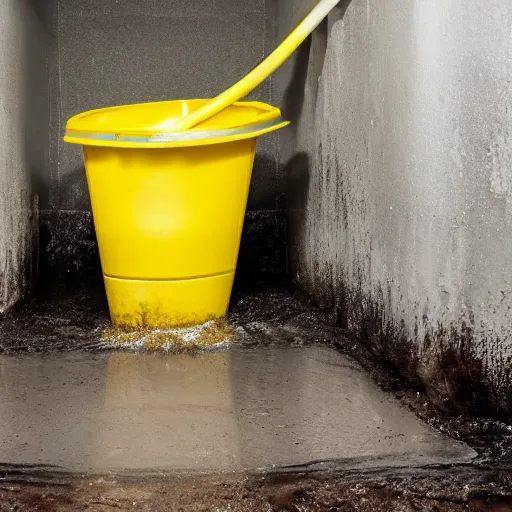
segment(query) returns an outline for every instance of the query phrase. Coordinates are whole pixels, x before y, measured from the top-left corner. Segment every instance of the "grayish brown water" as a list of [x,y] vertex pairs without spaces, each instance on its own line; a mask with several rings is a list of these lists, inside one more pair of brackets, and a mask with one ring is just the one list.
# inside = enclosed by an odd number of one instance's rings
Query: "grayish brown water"
[[134,470],[142,469],[224,471],[304,464],[340,459],[354,467],[417,465],[468,461],[476,454],[472,449],[438,433],[377,387],[355,362],[331,348],[316,346],[291,347],[262,346],[254,348],[233,348],[229,351],[194,355],[170,355],[119,353],[62,353],[0,356],[0,461],[4,463],[54,465],[75,471]]

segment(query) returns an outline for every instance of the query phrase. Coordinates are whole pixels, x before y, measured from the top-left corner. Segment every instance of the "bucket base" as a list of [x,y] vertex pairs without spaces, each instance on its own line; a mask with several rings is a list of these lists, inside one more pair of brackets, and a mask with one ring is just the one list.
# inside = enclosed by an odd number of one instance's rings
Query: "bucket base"
[[234,272],[210,277],[179,280],[143,280],[121,279],[104,276],[105,285],[112,322],[115,327],[127,329],[146,328],[165,328],[198,325],[212,319],[225,317],[227,313],[234,276]]

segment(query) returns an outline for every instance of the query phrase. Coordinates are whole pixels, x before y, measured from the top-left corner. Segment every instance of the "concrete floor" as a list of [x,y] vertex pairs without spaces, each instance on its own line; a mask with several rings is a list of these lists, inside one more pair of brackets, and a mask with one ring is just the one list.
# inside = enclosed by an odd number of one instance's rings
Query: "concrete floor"
[[121,353],[72,353],[30,354],[0,357],[0,461],[4,463],[55,466],[73,471],[191,470],[224,472],[337,461],[353,468],[420,466],[470,461],[476,454],[472,449],[435,431],[377,387],[357,363],[333,349],[314,345],[299,347],[263,346],[252,348],[235,347],[227,351],[194,355],[168,355]]
[[298,296],[279,290],[235,294],[229,319],[236,331],[228,351],[191,355],[133,353],[105,343],[101,335],[109,325],[102,280],[56,283],[39,289],[34,297],[0,321],[0,511],[151,510],[190,512],[221,510],[240,512],[291,510],[326,512],[336,510],[367,512],[434,510],[445,512],[512,510],[512,431],[509,426],[492,420],[448,415],[431,406],[427,397],[378,363],[359,341],[349,336],[328,317]]

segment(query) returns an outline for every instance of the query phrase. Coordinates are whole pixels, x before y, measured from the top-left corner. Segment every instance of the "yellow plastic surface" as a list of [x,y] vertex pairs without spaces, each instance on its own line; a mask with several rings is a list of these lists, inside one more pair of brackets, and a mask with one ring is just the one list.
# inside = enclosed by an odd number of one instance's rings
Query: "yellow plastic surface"
[[[116,146],[116,141],[99,145],[84,139],[84,158],[95,226],[112,321],[115,326],[127,328],[144,327],[161,328],[197,324],[226,315],[235,271],[257,139],[254,135],[227,142],[200,140],[191,147],[167,147],[165,143],[158,148]],[[125,130],[150,130],[159,113],[154,104],[148,104],[147,113],[143,105],[98,111],[73,118],[66,127],[81,131],[119,130],[125,122]],[[250,103],[235,105],[225,111],[221,121],[211,118],[208,122],[217,128],[230,128],[235,123],[254,123],[254,116],[279,114],[279,110]],[[131,118],[130,109],[138,120]]]
[[212,146],[155,150],[85,147],[85,162],[92,207],[104,274],[111,277],[135,279],[185,279],[231,272],[235,269],[240,233],[242,228],[255,148],[255,138]]
[[144,327],[162,328],[177,326],[189,326],[202,324],[207,320],[226,317],[235,273],[231,273],[213,277],[171,281],[131,280],[124,279],[104,278],[107,297],[109,304],[112,323],[125,329]]

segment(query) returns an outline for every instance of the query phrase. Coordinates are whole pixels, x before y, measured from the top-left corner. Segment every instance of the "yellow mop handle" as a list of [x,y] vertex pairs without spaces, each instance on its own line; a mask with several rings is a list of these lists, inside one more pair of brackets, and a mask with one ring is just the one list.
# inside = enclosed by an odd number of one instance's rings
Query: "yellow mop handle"
[[167,127],[165,123],[159,127],[171,131],[184,131],[192,128],[244,97],[274,72],[278,67],[282,65],[297,48],[305,40],[336,5],[341,0],[320,0],[314,8],[280,45],[264,60],[238,82],[213,99],[205,105],[192,113],[173,122],[171,121]]

